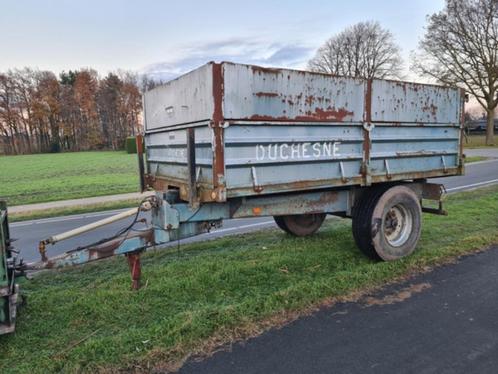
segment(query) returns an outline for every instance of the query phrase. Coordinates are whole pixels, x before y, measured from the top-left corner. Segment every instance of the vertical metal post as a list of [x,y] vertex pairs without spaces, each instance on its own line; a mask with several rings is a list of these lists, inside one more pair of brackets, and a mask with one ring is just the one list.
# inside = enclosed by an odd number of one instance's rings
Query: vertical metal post
[[371,185],[370,166],[370,158],[371,142],[370,131],[372,128],[372,118],[371,114],[372,108],[372,79],[368,79],[367,82],[365,96],[365,103],[364,114],[363,131],[364,135],[363,146],[363,158],[361,170],[361,173],[363,177],[363,185],[367,186]]
[[218,202],[226,201],[225,169],[224,148],[224,119],[223,108],[224,86],[223,68],[222,64],[213,63],[213,95],[214,107],[211,125],[213,133],[213,185],[214,189],[211,195],[212,199]]
[[464,150],[465,126],[465,103],[467,102],[467,98],[466,93],[464,89],[460,89],[460,116],[459,120],[460,124],[460,138],[459,151],[458,164],[459,174],[462,175],[465,173]]
[[189,189],[188,193],[190,205],[194,205],[197,199],[196,163],[195,146],[195,128],[187,128],[187,153],[188,173],[188,177]]
[[140,134],[136,136],[136,143],[138,162],[139,171],[140,187],[141,192],[145,191],[147,187],[145,183],[145,170],[144,166],[143,147],[143,136]]
[[131,288],[134,290],[138,290],[140,287],[141,270],[140,257],[140,251],[135,251],[137,252],[133,252],[126,254],[127,261],[129,266],[132,281]]

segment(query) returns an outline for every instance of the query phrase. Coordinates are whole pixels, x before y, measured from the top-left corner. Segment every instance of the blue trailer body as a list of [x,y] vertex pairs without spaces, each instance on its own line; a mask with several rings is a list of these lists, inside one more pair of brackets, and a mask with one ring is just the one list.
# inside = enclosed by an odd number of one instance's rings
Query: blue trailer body
[[[367,80],[283,69],[270,69],[230,63],[211,63],[145,94],[145,139],[149,186],[159,191],[174,187],[180,189],[180,198],[185,201],[222,202],[238,197],[351,186],[366,186],[379,183],[463,174],[463,163],[461,141],[464,94],[459,89],[387,80]],[[192,141],[193,155],[189,156],[189,136]]]

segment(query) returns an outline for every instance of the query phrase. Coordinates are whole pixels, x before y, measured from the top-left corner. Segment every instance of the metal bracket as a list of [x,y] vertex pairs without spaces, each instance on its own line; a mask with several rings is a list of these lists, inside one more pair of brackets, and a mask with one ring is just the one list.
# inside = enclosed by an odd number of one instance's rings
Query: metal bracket
[[201,167],[198,167],[196,173],[196,175],[195,180],[197,185],[198,185],[202,171]]
[[341,179],[343,183],[347,183],[348,182],[348,178],[345,175],[344,166],[342,161],[340,161],[339,164],[341,176]]
[[448,214],[448,213],[443,207],[443,202],[441,201],[439,201],[438,208],[433,208],[423,207],[422,205],[422,210],[423,212],[432,214],[439,215],[447,216]]
[[163,206],[164,222],[164,226],[163,228],[167,230],[178,229],[180,225],[180,215],[178,211],[179,210],[174,209],[170,204],[164,204]]
[[384,163],[386,171],[386,175],[387,179],[391,179],[392,177],[389,166],[388,161],[387,159],[384,159]]
[[253,165],[251,168],[251,174],[253,182],[253,188],[255,192],[261,192],[263,189],[264,188],[260,186],[258,182],[257,176],[256,169]]
[[443,166],[443,171],[444,173],[448,173],[448,171],[444,156],[442,155],[441,154],[441,159]]

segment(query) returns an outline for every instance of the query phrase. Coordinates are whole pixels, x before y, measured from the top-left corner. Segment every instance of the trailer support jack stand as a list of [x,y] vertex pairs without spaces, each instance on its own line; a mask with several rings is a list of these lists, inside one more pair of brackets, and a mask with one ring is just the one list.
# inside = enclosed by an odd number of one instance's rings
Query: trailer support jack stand
[[131,288],[134,290],[138,290],[140,287],[141,270],[140,257],[140,251],[134,251],[136,252],[131,252],[126,254],[127,260],[129,267],[132,281]]

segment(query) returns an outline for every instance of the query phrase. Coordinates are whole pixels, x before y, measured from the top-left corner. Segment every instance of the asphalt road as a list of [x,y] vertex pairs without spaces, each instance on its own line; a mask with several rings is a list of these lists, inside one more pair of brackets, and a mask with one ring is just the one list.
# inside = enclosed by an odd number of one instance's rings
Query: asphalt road
[[379,293],[371,295],[355,303],[341,303],[299,319],[283,328],[270,330],[260,336],[227,348],[202,361],[189,360],[179,372],[185,374],[201,373],[232,374],[270,373],[274,374],[339,373],[415,373],[419,374],[440,373],[498,373],[498,247],[482,253],[464,258],[458,264],[445,266],[414,278],[407,282],[390,287]]
[[[14,244],[16,248],[21,251],[21,256],[27,262],[39,261],[39,256],[37,248],[39,241],[48,237],[95,221],[109,216],[116,212],[104,212],[52,218],[21,222],[11,224],[11,236],[18,239]],[[462,176],[433,179],[431,181],[444,184],[450,193],[498,183],[498,159],[469,164],[466,169],[466,175]],[[267,227],[275,226],[272,218],[266,217],[255,218],[226,220],[222,228],[209,233],[181,241],[181,243],[206,240],[230,234],[237,234]],[[121,221],[46,248],[48,256],[54,256],[74,248],[94,242],[105,237],[111,236],[124,226],[127,221]]]

